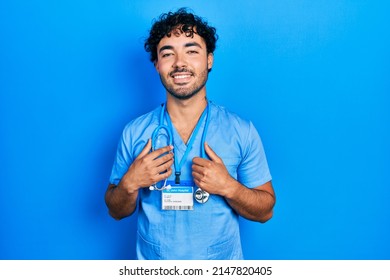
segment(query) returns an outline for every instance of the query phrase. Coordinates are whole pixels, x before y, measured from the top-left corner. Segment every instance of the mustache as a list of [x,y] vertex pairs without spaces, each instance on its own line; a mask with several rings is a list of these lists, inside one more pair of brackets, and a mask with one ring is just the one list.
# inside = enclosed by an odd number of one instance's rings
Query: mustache
[[186,68],[175,68],[173,71],[169,72],[170,77],[171,76],[176,73],[181,73],[185,72],[189,73],[193,75],[194,73],[190,70]]

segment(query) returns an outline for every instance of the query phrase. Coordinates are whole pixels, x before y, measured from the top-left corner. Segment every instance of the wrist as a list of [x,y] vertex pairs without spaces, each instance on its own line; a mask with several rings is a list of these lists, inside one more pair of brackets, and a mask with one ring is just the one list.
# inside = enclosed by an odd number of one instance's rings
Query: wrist
[[239,195],[241,184],[236,180],[232,177],[230,175],[228,179],[226,182],[226,188],[225,192],[224,197],[228,199],[231,199]]
[[129,180],[126,175],[122,178],[122,179],[118,185],[118,189],[119,188],[124,191],[128,194],[131,195],[139,191],[139,187],[133,180]]

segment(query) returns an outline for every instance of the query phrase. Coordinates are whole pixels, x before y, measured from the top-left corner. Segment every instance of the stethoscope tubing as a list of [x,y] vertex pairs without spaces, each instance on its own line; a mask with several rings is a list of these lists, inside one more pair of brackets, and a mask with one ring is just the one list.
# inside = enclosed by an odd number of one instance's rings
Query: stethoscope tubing
[[[166,104],[165,102],[162,106],[160,116],[160,120],[159,124],[155,129],[152,134],[151,140],[152,142],[152,151],[156,150],[155,146],[157,141],[156,142],[160,130],[165,130],[167,134],[168,142],[168,144],[173,146],[173,142],[172,127],[168,127],[168,126],[164,124],[164,117],[166,108]],[[205,125],[202,136],[201,143],[201,156],[202,158],[206,158],[206,154],[204,146],[207,132],[209,124],[210,112],[210,105],[208,101],[207,108],[207,112]],[[159,190],[161,191],[165,189],[169,189],[170,185],[168,186],[166,185],[167,181],[165,178],[164,185],[160,188],[157,187],[157,183],[149,187],[150,190]],[[174,159],[175,173],[180,175],[181,163],[179,168],[179,165],[176,159]]]

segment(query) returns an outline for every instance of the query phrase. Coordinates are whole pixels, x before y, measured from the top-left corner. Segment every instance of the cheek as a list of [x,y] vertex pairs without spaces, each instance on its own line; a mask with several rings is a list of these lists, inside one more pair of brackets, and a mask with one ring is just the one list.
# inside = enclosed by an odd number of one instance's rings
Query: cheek
[[158,60],[155,64],[155,66],[156,70],[160,73],[165,72],[170,70],[172,66],[172,61],[169,59],[166,58],[162,59],[158,59]]
[[165,74],[169,72],[169,67],[166,66],[168,65],[161,63],[157,63],[155,69],[156,67],[156,69],[159,74],[164,76]]
[[195,61],[191,64],[193,67],[193,68],[198,70],[198,72],[203,72],[204,70],[209,68],[209,63],[208,65],[207,61],[201,61],[197,60]]

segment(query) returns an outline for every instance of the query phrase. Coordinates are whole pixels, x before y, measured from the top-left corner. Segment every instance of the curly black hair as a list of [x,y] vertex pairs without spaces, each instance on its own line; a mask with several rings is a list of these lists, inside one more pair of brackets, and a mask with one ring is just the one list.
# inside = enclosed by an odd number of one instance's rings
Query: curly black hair
[[163,13],[157,20],[155,20],[150,31],[149,36],[145,41],[144,47],[147,52],[150,52],[150,60],[154,63],[157,59],[157,46],[162,38],[166,36],[170,37],[173,30],[179,28],[180,32],[188,37],[193,37],[194,33],[199,35],[204,39],[208,53],[213,53],[216,47],[216,42],[218,38],[215,28],[208,25],[206,21],[198,16],[197,16],[192,13],[188,12],[186,8],[181,8],[174,12]]

